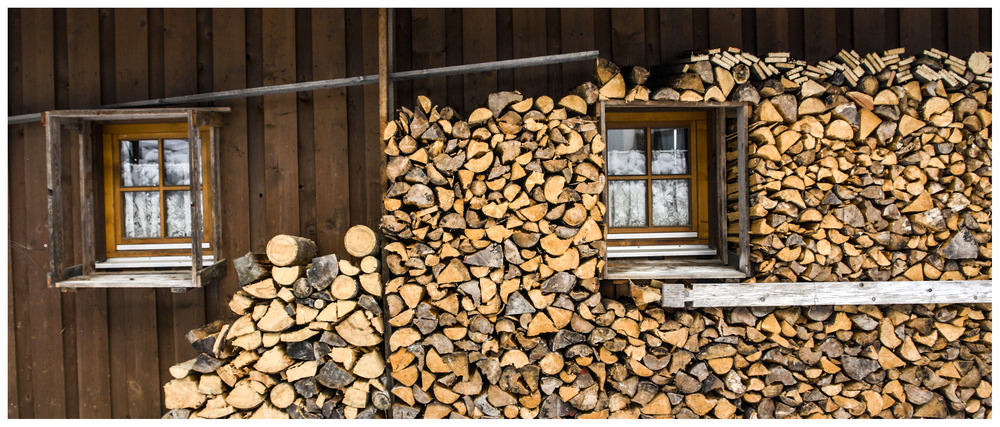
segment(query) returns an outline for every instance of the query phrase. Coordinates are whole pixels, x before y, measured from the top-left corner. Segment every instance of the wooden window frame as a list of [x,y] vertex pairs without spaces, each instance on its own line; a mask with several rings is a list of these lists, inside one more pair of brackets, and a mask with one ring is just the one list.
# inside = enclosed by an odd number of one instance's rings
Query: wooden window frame
[[[49,248],[48,286],[65,289],[84,288],[168,288],[175,292],[202,287],[225,276],[226,267],[220,244],[223,232],[219,220],[204,226],[213,255],[205,258],[202,247],[205,236],[199,232],[206,216],[219,219],[221,206],[219,198],[220,167],[219,162],[219,130],[222,125],[222,114],[232,111],[227,107],[204,108],[153,108],[49,111],[42,114],[42,124],[45,128],[45,146],[47,161]],[[105,170],[101,150],[96,149],[94,139],[103,137],[95,131],[96,127],[112,123],[177,123],[187,129],[190,176],[203,176],[203,168],[209,177],[200,184],[194,179],[189,181],[192,200],[190,251],[177,256],[135,257],[140,264],[145,260],[151,262],[140,270],[133,262],[115,263],[111,269],[98,269],[98,259],[104,256],[101,246],[104,239],[102,183],[94,177]],[[64,222],[63,206],[66,201],[62,187],[62,132],[67,129],[75,131],[78,136],[78,165],[80,173],[78,210],[81,235],[80,253],[75,257],[79,264],[68,266],[63,236],[71,225]],[[211,199],[210,204],[203,203],[203,197],[193,197],[207,193]],[[198,130],[204,127],[208,128],[207,138]],[[202,162],[206,148],[208,163]],[[109,260],[126,260],[130,258],[114,258]]]
[[[165,191],[190,191],[190,185],[177,185],[169,186],[164,184],[164,139],[188,139],[188,129],[186,123],[149,123],[131,124],[110,124],[102,126],[101,131],[103,143],[104,195],[105,253],[108,258],[129,257],[154,257],[183,255],[191,252],[187,249],[169,249],[123,250],[117,248],[122,245],[153,245],[166,246],[172,244],[191,244],[191,237],[164,237],[166,229]],[[159,160],[158,158],[159,178],[158,185],[141,187],[122,187],[121,182],[121,158],[120,141],[133,139],[158,139]],[[124,236],[122,216],[122,194],[133,191],[159,191],[160,222],[161,238],[128,238]],[[202,175],[201,187],[204,232],[201,239],[205,242],[212,242],[212,186],[210,144],[201,143]],[[202,126],[198,130],[200,141],[210,141],[210,128]],[[203,250],[203,255],[211,255],[213,247],[209,245],[207,250]]]
[[[708,145],[703,157],[709,165],[702,172],[707,175],[708,204],[709,245],[715,249],[715,255],[709,258],[702,257],[698,250],[676,252],[682,256],[668,256],[663,254],[690,243],[677,239],[643,239],[630,242],[634,245],[619,248],[634,252],[625,256],[635,255],[649,259],[608,257],[608,248],[620,245],[621,235],[610,234],[609,209],[605,210],[604,232],[608,239],[601,253],[606,266],[602,273],[602,279],[618,280],[629,279],[693,280],[714,279],[743,279],[750,276],[749,247],[749,193],[747,163],[747,143],[749,104],[742,102],[626,101],[620,100],[606,100],[598,103],[597,116],[602,137],[607,141],[608,115],[625,111],[652,111],[677,112],[692,111],[707,115]],[[726,132],[727,123],[734,125],[735,132],[728,136]],[[603,155],[606,175],[609,150],[605,149]],[[609,184],[601,196],[607,207]],[[730,172],[735,172],[735,182],[730,182],[727,177]],[[735,213],[737,217],[731,218],[738,224],[730,224],[730,218]],[[737,197],[733,198],[732,190],[736,190]],[[727,159],[727,153],[734,155]]]
[[[624,239],[607,242],[611,246],[631,246],[661,244],[709,244],[709,211],[707,206],[708,188],[707,164],[708,160],[708,113],[703,111],[677,111],[651,110],[643,112],[611,112],[606,119],[606,129],[643,129],[645,138],[645,175],[608,175],[608,188],[612,181],[629,181],[642,180],[646,182],[646,227],[612,227],[609,222],[609,232],[624,234],[670,233],[697,232],[697,238],[660,238]],[[653,205],[652,184],[653,180],[668,180],[671,179],[683,179],[689,181],[689,226],[656,226],[652,224]],[[689,132],[689,157],[687,174],[652,174],[652,130],[657,128],[687,128]]]

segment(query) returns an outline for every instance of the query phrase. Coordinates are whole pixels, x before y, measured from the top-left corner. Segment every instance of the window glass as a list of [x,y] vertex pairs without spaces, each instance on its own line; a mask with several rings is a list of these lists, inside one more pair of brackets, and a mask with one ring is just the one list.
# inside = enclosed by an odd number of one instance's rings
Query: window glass
[[191,202],[190,191],[178,191],[165,191],[166,217],[166,229],[167,237],[190,237],[191,221],[191,211],[190,206]]
[[157,238],[161,237],[160,222],[160,204],[159,191],[129,191],[123,193],[122,207],[123,231],[125,238]]
[[654,227],[690,226],[690,182],[685,179],[671,179],[669,180],[652,180],[652,222]]
[[609,215],[611,227],[647,227],[646,180],[616,180],[609,182]]
[[653,175],[684,175],[689,173],[689,130],[685,128],[661,128],[651,130],[652,142],[652,162],[651,169]]
[[121,140],[121,165],[122,187],[159,186],[159,157],[158,140]]
[[608,169],[609,175],[646,175],[646,142],[644,129],[608,129]]
[[165,139],[163,143],[164,155],[164,184],[169,186],[178,185],[190,185],[190,177],[189,146],[188,140],[180,139]]

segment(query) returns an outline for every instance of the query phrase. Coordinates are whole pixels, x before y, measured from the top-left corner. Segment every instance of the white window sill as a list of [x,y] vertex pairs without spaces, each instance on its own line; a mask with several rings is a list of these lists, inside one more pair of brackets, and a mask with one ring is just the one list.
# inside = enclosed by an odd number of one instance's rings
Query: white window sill
[[613,280],[623,280],[627,279],[640,280],[713,279],[746,279],[746,274],[733,267],[726,265],[722,265],[713,260],[643,260],[621,259],[609,259],[606,268],[606,279]]
[[[156,256],[154,257],[131,257],[109,258],[105,261],[99,262],[94,265],[97,270],[115,270],[138,269],[161,268],[190,268],[193,262],[191,256]],[[208,266],[214,263],[214,257],[211,255],[204,255],[202,265]]]
[[715,256],[717,253],[716,249],[712,248],[707,245],[643,245],[639,246],[607,246],[607,258],[652,257],[666,257]]

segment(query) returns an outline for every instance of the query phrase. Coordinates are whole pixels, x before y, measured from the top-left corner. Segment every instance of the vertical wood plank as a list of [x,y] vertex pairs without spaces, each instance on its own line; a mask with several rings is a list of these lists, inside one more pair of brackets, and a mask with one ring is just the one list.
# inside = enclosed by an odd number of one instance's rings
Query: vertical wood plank
[[[561,53],[570,53],[591,50],[595,48],[594,31],[594,19],[593,10],[588,8],[569,8],[561,10]],[[562,85],[559,91],[550,94],[556,101],[566,92],[585,82],[591,80],[594,72],[594,63],[587,61],[562,64]],[[634,46],[629,47],[626,54],[627,58],[642,56],[643,49],[641,42],[643,38],[641,31],[641,11],[634,9],[627,9],[632,12],[625,18],[633,21],[633,25],[637,25],[638,30],[626,31],[620,27],[616,30],[625,39],[633,41]],[[618,45],[612,41],[612,57],[616,56],[619,49]],[[613,40],[616,29],[614,21],[615,8],[612,12],[612,36]],[[628,65],[620,62],[619,65]]]
[[884,9],[853,9],[853,16],[854,48],[861,56],[871,52],[876,52],[881,53],[885,45],[885,14]]
[[947,52],[952,55],[962,57],[966,57],[978,49],[979,19],[977,9],[961,8],[953,8],[947,10],[948,47]]
[[[381,198],[377,196],[385,193],[380,177],[382,173],[381,132],[379,124],[379,106],[378,85],[371,84],[363,86],[364,106],[363,148],[365,161],[364,170],[364,185],[365,197],[360,201],[364,206],[365,215],[360,223],[373,229],[377,229],[382,209]],[[378,53],[378,9],[365,9],[362,14],[362,40],[363,52]],[[363,70],[364,75],[378,74],[378,56],[366,53],[363,57]]]
[[832,9],[813,9],[811,8],[804,11],[804,19],[806,23],[804,34],[804,46],[805,60],[812,64],[826,59],[836,54],[837,50],[835,40],[830,34],[834,34],[836,23],[836,12]]
[[156,98],[163,97],[165,92],[164,84],[165,78],[164,74],[166,53],[164,43],[165,34],[167,30],[164,26],[164,9],[150,8],[147,12],[148,42],[147,52],[148,60],[148,93],[151,98]]
[[741,49],[748,52],[755,53],[757,49],[756,36],[756,13],[755,9],[745,8],[741,10],[742,30],[741,28],[742,38],[742,44]]
[[977,49],[979,51],[992,51],[992,9],[987,9],[983,8],[979,10],[979,45]]
[[[315,138],[313,132],[314,113],[313,108],[313,92],[308,91],[296,93],[298,149],[298,160],[299,224],[298,235],[316,240],[316,205],[317,189],[315,173]],[[312,30],[311,13],[310,9],[295,9],[295,61],[296,67],[295,82],[307,82],[313,80],[311,34]],[[330,248],[319,248],[321,253],[326,253]]]
[[107,104],[113,104],[116,99],[115,58],[116,54],[115,47],[115,15],[113,9],[103,8],[99,10],[99,26],[98,28],[100,41],[99,45],[100,65],[100,85],[101,93],[100,102],[102,105]]
[[[265,221],[266,236],[298,233],[299,208],[298,173],[297,164],[298,154],[295,93],[264,96],[263,104],[264,135]],[[294,11],[290,9],[264,9],[262,13],[262,31],[263,85],[267,86],[291,83],[295,81]]]
[[[645,39],[644,16],[642,9],[627,8],[629,9],[616,8],[611,10],[612,61],[620,66],[639,65],[647,64],[644,59],[645,49],[643,45]],[[583,39],[583,34],[571,34],[575,38]],[[567,52],[578,51],[583,49],[574,49]],[[592,28],[591,25],[584,28]]]
[[[463,14],[462,40],[463,62],[469,64],[496,60],[497,55],[496,40],[496,11],[492,9],[464,9]],[[497,77],[494,71],[462,74],[464,85],[463,108],[467,115],[477,108],[486,105],[488,95],[497,90]]]
[[[62,263],[67,266],[80,264],[82,250],[80,238],[81,229],[80,216],[80,170],[76,167],[79,161],[76,139],[70,129],[60,129],[62,144],[62,172],[58,178],[63,192],[63,204],[61,227],[63,233]],[[60,292],[62,315],[62,332],[63,361],[66,393],[65,409],[66,418],[79,418],[79,406],[81,397],[78,392],[78,365],[76,323],[77,298],[75,294]],[[66,9],[54,9],[54,55],[56,108],[65,109],[70,105],[68,50],[69,29]]]
[[[110,302],[109,313],[120,315],[111,318],[113,336],[118,339],[111,341],[112,353],[122,352],[124,357],[124,380],[127,385],[126,407],[121,413],[132,418],[152,417],[157,415],[161,408],[161,387],[157,370],[150,368],[159,364],[158,350],[156,292],[150,289],[117,289],[109,292],[113,297]],[[148,99],[148,22],[146,9],[122,9],[115,11],[115,50],[116,102]]]
[[709,48],[709,40],[708,35],[709,25],[708,10],[703,8],[693,9],[692,24],[692,43],[686,50]]
[[906,48],[906,53],[912,55],[920,52],[931,47],[931,34],[927,29],[931,27],[931,13],[929,9],[920,9],[904,8],[900,10],[900,33],[899,37],[901,46]]
[[[506,60],[513,59],[513,19],[512,10],[508,8],[504,8],[496,10],[496,56],[495,60]],[[508,91],[513,90],[521,90],[513,84],[513,70],[510,69],[506,70],[501,70],[497,72],[497,82],[498,90]]]
[[[394,15],[394,50],[395,62],[394,66],[397,71],[412,70],[414,68],[412,64],[413,44],[414,38],[412,35],[412,9],[406,8],[393,9]],[[395,83],[395,91],[394,104],[397,110],[399,106],[411,106],[414,102],[415,96],[413,92],[413,87],[414,83],[411,79],[406,81],[399,81]]]
[[[445,66],[446,62],[445,48],[446,44],[445,11],[441,9],[413,9],[411,13],[413,25],[419,32],[420,36],[412,38],[411,42],[412,50],[412,69],[421,69]],[[410,99],[403,99],[400,105],[412,108],[416,103],[416,95],[428,96],[435,103],[442,103],[446,101],[447,83],[446,77],[434,77],[426,79],[417,79],[412,81],[413,93]],[[461,108],[461,105],[452,105],[453,108]]]
[[762,56],[772,52],[787,52],[789,48],[788,31],[788,12],[784,9],[759,9],[757,12],[757,47],[758,55]]
[[[447,66],[459,65],[463,64],[463,9],[453,8],[445,9],[445,15],[444,19],[445,27],[445,62]],[[461,111],[464,107],[463,98],[464,100],[463,77],[460,75],[446,76],[446,105],[456,109],[463,115],[471,114],[471,111]]]
[[[265,166],[264,119],[264,97],[247,97],[247,153],[250,173],[248,178],[250,206],[250,252],[263,253],[269,237],[265,219],[266,212],[265,183],[264,174]],[[263,85],[262,9],[251,9],[246,11],[246,69],[246,87],[259,87]]]
[[[599,52],[600,56],[604,58],[610,58],[612,51],[612,38],[611,33],[612,29],[611,22],[611,10],[607,8],[596,8],[594,11],[594,29],[595,47]],[[652,23],[647,22],[646,34],[648,39],[653,33],[649,30],[649,25],[659,28],[659,9],[653,9],[649,11],[647,19],[652,19]],[[659,32],[657,32],[656,48],[659,50],[661,41]],[[659,51],[656,55],[661,55]]]
[[736,47],[742,47],[742,10],[734,8],[709,9],[709,23],[710,21],[709,35],[710,45],[717,48]]
[[[196,9],[196,60],[197,66],[196,70],[197,80],[197,84],[196,89],[198,93],[208,93],[213,91],[213,80],[212,41],[213,37],[212,32],[212,13],[211,9],[203,8]],[[203,103],[198,106],[213,106],[209,103]]]
[[683,8],[676,9],[660,9],[661,44],[662,58],[664,62],[676,59],[682,54],[693,47],[693,9]]
[[[169,374],[168,367],[196,356],[197,352],[189,345],[184,337],[187,332],[205,323],[206,289],[200,288],[181,293],[173,293],[167,289],[157,290],[158,316],[158,326],[160,383],[164,384],[172,378]],[[163,67],[162,71],[164,96],[175,96],[198,93],[197,81],[198,69],[197,56],[190,53],[197,51],[198,23],[195,9],[163,9]],[[203,139],[201,145],[211,143]],[[223,218],[212,218],[220,222]],[[207,186],[203,191],[211,191]]]
[[[317,196],[317,245],[340,254],[344,253],[343,236],[351,225],[350,218],[351,195],[347,117],[347,88],[334,88],[314,92],[314,135],[323,135],[315,140],[317,185],[324,189]],[[346,77],[345,59],[346,53],[344,10],[340,9],[318,9],[313,12],[313,76],[317,79],[329,79]]]
[[[363,87],[354,86],[347,88],[347,114],[348,163],[350,170],[350,189],[349,193],[350,224],[364,223],[367,215],[365,202],[368,198],[365,187],[367,176],[365,152],[365,99]],[[345,13],[346,56],[345,60],[347,75],[351,76],[364,75],[364,68],[363,19],[361,11],[356,9],[347,9]]]
[[[546,52],[549,55],[562,53],[561,36],[561,28],[562,24],[560,16],[560,9],[545,9],[545,18]],[[554,64],[546,67],[548,79],[545,95],[554,96],[564,92],[563,88],[562,68],[562,64]]]
[[853,49],[854,44],[853,37],[853,12],[849,9],[840,8],[836,10],[836,22],[835,31],[836,47],[837,51]]
[[[60,332],[63,323],[60,292],[45,285],[45,271],[49,261],[45,246],[48,242],[48,228],[45,217],[46,199],[37,195],[46,194],[46,164],[45,151],[38,149],[24,149],[24,189],[27,196],[24,203],[26,216],[24,225],[27,231],[23,244],[30,249],[29,263],[32,270],[21,279],[27,282],[27,298],[21,300],[30,306],[28,327],[30,339],[24,342],[31,347],[31,357],[23,360],[31,364],[31,392],[33,396],[33,417],[66,417],[66,398],[63,342]],[[21,37],[21,50],[32,54],[22,56],[22,88],[24,92],[23,106],[26,111],[40,111],[55,108],[55,84],[54,43],[51,28],[54,24],[52,10],[27,9],[22,11],[22,28],[29,29]],[[45,142],[44,128],[39,124],[30,124],[25,128],[24,143],[37,147]]]
[[804,54],[804,10],[801,8],[792,8],[788,10],[788,29],[789,45],[788,50],[793,58],[802,58]]
[[[545,14],[532,9],[513,9],[512,14],[513,54],[515,58],[522,58],[546,54],[545,47],[545,33],[537,30],[545,26]],[[537,66],[535,67],[519,68],[514,70],[514,86],[526,96],[537,97],[546,93],[547,79],[547,66]]]
[[[222,222],[224,239],[221,246],[227,257],[233,258],[241,256],[251,250],[251,230],[250,223],[253,212],[250,201],[249,151],[247,129],[247,99],[231,99],[216,104],[230,107],[233,111],[222,116],[223,124],[220,134],[220,188],[226,189],[221,193],[222,215],[218,220]],[[212,46],[213,70],[213,87],[219,90],[233,90],[247,87],[246,12],[238,9],[214,9],[212,23],[213,41]],[[218,283],[219,304],[206,306],[207,319],[217,319],[229,310],[225,302],[239,289],[235,272],[227,270],[227,275]]]
[[[645,60],[643,65],[648,67],[662,62],[660,42],[660,33],[661,29],[659,23],[659,12],[655,9],[647,8],[643,10],[644,18],[645,48]],[[594,37],[599,40],[601,36],[599,32]],[[598,28],[595,24],[595,28]]]
[[[931,33],[931,47],[934,48],[947,51],[948,47],[947,11],[946,9],[940,8],[931,9],[931,25],[926,30]],[[921,52],[913,52],[915,54]]]
[[[31,418],[34,414],[31,390],[30,348],[28,344],[29,304],[20,301],[27,301],[27,280],[21,280],[29,270],[27,252],[25,244],[27,231],[25,225],[26,218],[24,184],[24,164],[20,161],[9,162],[7,174],[9,193],[8,208],[8,327],[8,418]],[[23,75],[21,34],[23,29],[20,9],[11,9],[8,14],[8,91],[7,104],[11,114],[23,113],[22,100]],[[8,155],[10,159],[24,159],[24,125],[8,126]]]
[[892,49],[900,46],[900,39],[899,41],[900,31],[899,25],[900,17],[900,9],[896,8],[885,9],[885,19],[884,23],[885,27],[884,33],[885,37],[885,42],[882,48],[883,50]]

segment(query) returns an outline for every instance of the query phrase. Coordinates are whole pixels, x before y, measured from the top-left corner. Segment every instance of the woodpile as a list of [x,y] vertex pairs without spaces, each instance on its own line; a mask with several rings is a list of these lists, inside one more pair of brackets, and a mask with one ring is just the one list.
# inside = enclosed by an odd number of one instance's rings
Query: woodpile
[[[862,56],[853,51],[842,51],[829,60],[812,66],[785,53],[771,53],[762,58],[734,48],[697,51],[672,63],[652,67],[648,81],[653,91],[638,83],[615,90],[616,97],[631,101],[629,93],[652,93],[649,99],[683,101],[737,101],[750,103],[752,111],[749,129],[750,239],[754,281],[941,280],[987,279],[991,277],[992,123],[991,53],[976,52],[964,60],[932,48],[917,57],[907,56],[902,48]],[[737,185],[729,184],[730,242],[737,243],[736,211]],[[736,129],[730,129],[729,183],[735,183]],[[616,65],[598,61],[598,69],[618,70]]]
[[[619,336],[600,345],[596,362],[606,363],[605,389],[598,397],[596,409],[601,417],[744,418],[992,418],[992,338],[991,305],[814,306],[810,307],[668,310],[658,307],[623,307],[614,303],[607,305],[619,322],[628,321],[630,328],[613,328]],[[649,288],[633,286],[632,295],[640,295]],[[615,347],[615,339],[627,341]]]
[[[390,278],[386,284],[386,304],[391,332],[388,358],[393,371],[394,418],[492,417],[531,418],[558,415],[564,406],[553,404],[558,389],[581,408],[593,406],[604,364],[595,362],[596,348],[584,341],[588,335],[597,343],[609,334],[610,318],[598,293],[604,238],[604,206],[599,199],[605,185],[602,151],[606,147],[594,121],[584,116],[597,98],[570,94],[556,101],[546,96],[532,99],[513,91],[490,94],[487,107],[476,109],[465,120],[450,108],[439,108],[422,96],[414,110],[404,108],[385,130],[388,187],[381,229],[390,242],[384,247]],[[570,388],[580,395],[574,400],[568,395]]]
[[249,253],[233,262],[242,288],[231,298],[230,307],[239,318],[229,323],[217,321],[189,333],[186,338],[201,355],[169,368],[174,379],[164,386],[165,404],[170,418],[372,418],[383,415],[390,405],[383,347],[382,291],[374,232],[363,226],[356,226],[345,237],[345,245],[360,262],[355,263],[332,254],[318,257],[315,242],[298,236],[278,235],[270,240],[263,255]]
[[[187,335],[200,356],[170,368],[175,379],[164,387],[169,417],[182,418],[798,418],[992,418],[992,313],[990,304],[959,305],[835,306],[669,310],[659,307],[661,282],[625,283],[629,291],[614,300],[600,280],[605,247],[604,142],[594,119],[601,99],[749,102],[749,154],[752,281],[947,280],[991,277],[991,53],[976,53],[963,60],[932,49],[914,59],[899,49],[863,56],[847,51],[813,66],[778,52],[759,57],[731,48],[695,52],[681,60],[648,68],[598,60],[594,78],[558,100],[499,91],[466,117],[421,95],[414,109],[401,108],[383,132],[387,187],[379,235],[363,226],[350,229],[344,245],[357,263],[318,254],[313,242],[293,236],[275,236],[266,256],[249,254],[233,262],[242,287],[229,305],[240,318],[231,323],[214,322]],[[735,137],[727,154],[729,182],[735,182]],[[729,217],[735,225],[736,184],[729,184]],[[380,281],[381,255],[388,278]]]

